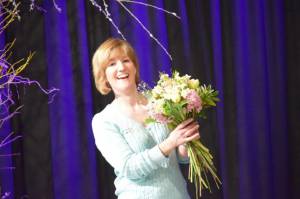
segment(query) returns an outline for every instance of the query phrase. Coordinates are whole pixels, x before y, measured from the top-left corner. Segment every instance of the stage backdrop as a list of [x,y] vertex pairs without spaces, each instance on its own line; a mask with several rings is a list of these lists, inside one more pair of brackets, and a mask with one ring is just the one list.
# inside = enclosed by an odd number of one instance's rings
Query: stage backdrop
[[[220,191],[213,187],[213,193],[205,192],[203,198],[223,199],[295,199],[300,197],[300,174],[299,115],[300,42],[299,38],[300,4],[297,0],[286,1],[282,0],[232,0],[228,1],[216,0],[161,0],[145,1],[175,12],[181,16],[181,20],[150,8],[139,5],[127,4],[129,8],[162,43],[174,57],[172,62],[165,53],[133,19],[115,1],[109,0],[108,4],[114,20],[138,54],[141,70],[141,79],[152,85],[158,78],[158,71],[170,72],[171,67],[200,79],[202,83],[210,84],[221,92],[219,96],[221,100],[215,110],[208,114],[208,119],[200,121],[202,141],[211,149],[218,172],[223,183]],[[60,90],[52,103],[48,104],[49,99],[34,85],[19,89],[20,99],[16,105],[24,105],[20,114],[1,129],[1,134],[14,131],[23,137],[9,146],[8,151],[22,154],[12,159],[5,159],[6,163],[17,167],[12,171],[1,170],[1,187],[6,191],[12,192],[12,198],[27,197],[33,199],[108,199],[115,198],[113,181],[115,177],[112,169],[105,161],[95,146],[91,126],[91,120],[94,114],[100,111],[112,100],[113,96],[101,96],[95,88],[92,75],[91,58],[100,43],[112,36],[120,37],[105,17],[87,0],[56,0],[61,12],[56,11],[51,0],[44,0],[42,6],[47,12],[29,11],[29,1],[22,1],[21,20],[13,23],[6,32],[5,37],[6,42],[17,39],[11,62],[27,56],[30,51],[36,52],[32,62],[22,75],[39,81],[44,87],[56,87]],[[189,183],[189,192],[194,196],[193,186]],[[188,168],[184,167],[182,171],[186,174]]]

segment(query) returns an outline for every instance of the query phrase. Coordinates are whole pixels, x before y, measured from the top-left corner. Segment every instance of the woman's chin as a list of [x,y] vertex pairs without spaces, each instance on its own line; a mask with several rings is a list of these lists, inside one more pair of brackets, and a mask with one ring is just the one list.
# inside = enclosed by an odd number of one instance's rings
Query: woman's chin
[[128,94],[136,90],[136,87],[132,85],[123,85],[121,86],[116,89],[114,89],[116,93],[123,94]]

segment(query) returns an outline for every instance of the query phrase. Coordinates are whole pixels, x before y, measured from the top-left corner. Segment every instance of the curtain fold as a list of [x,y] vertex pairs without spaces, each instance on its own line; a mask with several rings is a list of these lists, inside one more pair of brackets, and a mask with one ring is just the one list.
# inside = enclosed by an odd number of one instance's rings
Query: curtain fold
[[[9,154],[12,154],[12,150],[9,146],[2,144],[2,141],[6,139],[9,134],[12,133],[11,128],[9,121],[7,121],[3,123],[0,123],[1,132],[0,137],[0,186],[0,193],[10,192],[12,198],[13,197],[14,197],[13,174],[13,169],[10,167],[13,167],[12,156]],[[0,50],[4,49],[5,45],[5,35],[1,33],[0,38]],[[4,118],[8,116],[8,112],[6,114],[4,109],[0,109],[0,119]],[[6,98],[2,98],[2,94],[1,92],[0,97],[1,102]],[[0,17],[0,21],[4,18]],[[2,28],[2,24],[1,23],[0,28]],[[2,83],[1,81],[0,84]]]

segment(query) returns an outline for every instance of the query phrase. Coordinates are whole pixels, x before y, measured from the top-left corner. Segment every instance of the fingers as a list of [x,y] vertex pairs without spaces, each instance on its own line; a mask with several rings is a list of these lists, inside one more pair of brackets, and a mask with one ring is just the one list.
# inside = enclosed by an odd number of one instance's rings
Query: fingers
[[184,131],[184,136],[187,137],[193,134],[195,130],[196,132],[199,128],[199,124],[196,122],[194,122],[192,123],[185,128]]
[[195,121],[191,118],[186,120],[177,126],[172,132],[169,137],[169,139],[173,140],[176,144],[176,146],[186,143],[193,140],[198,139],[200,138],[199,129],[199,125],[197,121]]
[[184,133],[183,137],[184,137],[185,142],[188,142],[192,140],[199,139],[200,137],[199,129],[199,125],[197,124],[195,125]]
[[191,141],[194,140],[199,139],[200,138],[200,134],[198,133],[196,133],[191,136],[186,138],[186,143]]
[[179,129],[177,130],[185,128],[187,126],[192,122],[194,121],[193,118],[190,118],[184,121],[180,124],[178,125],[176,129]]

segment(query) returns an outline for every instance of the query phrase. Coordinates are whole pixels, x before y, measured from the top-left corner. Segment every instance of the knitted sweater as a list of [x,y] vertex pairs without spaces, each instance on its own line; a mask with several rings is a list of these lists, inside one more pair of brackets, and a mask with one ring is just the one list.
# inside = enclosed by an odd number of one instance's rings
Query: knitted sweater
[[190,198],[188,194],[185,181],[179,168],[178,161],[188,161],[179,159],[175,150],[166,158],[162,153],[157,144],[161,143],[168,135],[168,130],[166,126],[158,123],[152,123],[146,126],[143,125],[121,113],[114,104],[108,104],[104,110],[94,116],[92,122],[92,126],[96,145],[103,156],[113,167],[116,175],[115,184],[116,189],[115,193],[119,199],[186,199]]

